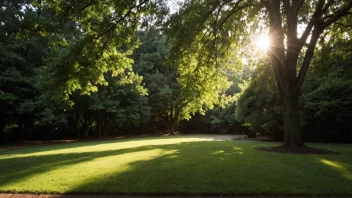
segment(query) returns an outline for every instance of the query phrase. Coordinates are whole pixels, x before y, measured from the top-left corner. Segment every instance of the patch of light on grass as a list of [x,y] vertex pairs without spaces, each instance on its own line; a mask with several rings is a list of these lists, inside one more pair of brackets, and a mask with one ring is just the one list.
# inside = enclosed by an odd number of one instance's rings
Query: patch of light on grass
[[[174,144],[191,142],[204,141],[214,141],[214,139],[210,139],[205,136],[203,137],[191,137],[187,138],[183,137],[177,138],[158,138],[149,140],[145,139],[127,140],[117,140],[113,142],[109,141],[110,142],[87,142],[87,144],[92,144],[96,143],[96,145],[85,145],[80,142],[70,144],[75,147],[77,143],[77,147],[71,148],[65,148],[65,144],[59,145],[51,145],[54,146],[62,146],[63,148],[52,149],[49,145],[47,151],[42,151],[23,154],[16,154],[0,155],[0,159],[10,159],[28,157],[49,155],[71,153],[69,154],[78,153],[85,153],[101,151],[111,151],[118,150],[135,148],[145,146],[156,146]],[[83,146],[79,146],[80,143]],[[43,148],[45,147],[40,147]]]
[[172,159],[178,158],[178,155],[174,154],[175,155],[170,155],[167,157],[165,158]]
[[234,150],[239,150],[237,151],[242,150],[244,150],[242,148],[238,147],[234,147]]
[[216,151],[211,154],[214,155],[224,153],[224,151],[222,150],[218,150],[220,151]]
[[[14,180],[10,183],[3,185],[4,188],[10,188],[15,185],[20,188],[16,190],[22,191],[22,188],[31,188],[35,191],[42,192],[49,188],[45,185],[52,186],[60,186],[63,192],[69,192],[80,187],[85,186],[98,180],[115,178],[119,178],[119,175],[123,174],[127,174],[133,171],[136,164],[147,162],[161,157],[176,156],[179,150],[152,149],[150,150],[138,151],[132,152],[118,153],[118,151],[101,156],[95,156],[91,158],[78,161],[73,160],[73,163],[64,163],[57,166],[53,166],[46,171],[36,171],[33,173],[25,176],[18,180]],[[32,186],[27,186],[34,181],[42,185]],[[78,171],[76,170],[84,170],[84,172]]]
[[341,165],[338,164],[338,163],[331,161],[323,159],[320,160],[320,161],[325,164],[335,168],[339,170],[345,171],[345,168]]
[[349,179],[352,179],[352,172],[350,171],[341,164],[337,162],[332,161],[324,159],[321,159],[320,162],[322,162],[322,163],[331,167],[337,170],[344,176]]

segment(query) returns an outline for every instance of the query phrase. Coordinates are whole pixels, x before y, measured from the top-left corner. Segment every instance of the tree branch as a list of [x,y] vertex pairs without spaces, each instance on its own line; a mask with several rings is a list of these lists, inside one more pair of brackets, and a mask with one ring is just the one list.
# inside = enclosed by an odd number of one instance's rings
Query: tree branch
[[352,28],[352,24],[345,24],[337,22],[335,24],[340,26],[343,27],[348,28]]
[[[295,62],[298,58],[300,49],[300,45],[298,44],[297,46],[298,41],[297,34],[298,14],[298,12],[296,12],[296,7],[291,6],[290,1],[288,0],[283,0],[283,3],[285,8],[286,14],[287,31],[287,35],[286,48],[287,46],[286,55],[286,60]],[[296,73],[296,64],[286,64],[287,67],[294,73]]]
[[328,16],[324,18],[324,21],[322,25],[322,28],[325,29],[333,23],[337,21],[344,16],[349,14],[350,9],[351,11],[352,6],[352,2],[348,2],[340,9],[333,14]]
[[245,8],[251,6],[251,4],[246,4],[242,6],[239,6],[241,2],[243,2],[242,0],[241,1],[237,1],[235,5],[231,10],[229,14],[227,15],[226,16],[220,23],[218,27],[219,28],[221,29],[225,22],[234,14],[240,10]]
[[296,91],[300,91],[300,90],[302,86],[306,75],[312,58],[314,54],[315,47],[319,38],[320,34],[322,33],[323,29],[319,28],[315,28],[313,31],[313,33],[307,50],[305,54],[303,62],[301,66],[297,79]]
[[348,14],[352,7],[352,2],[347,3],[338,11],[322,20],[320,19],[323,14],[328,11],[329,7],[334,3],[330,0],[324,6],[325,0],[320,0],[317,5],[316,10],[304,33],[301,38],[301,42],[305,42],[311,30],[310,30],[314,25],[312,36],[307,50],[300,70],[297,79],[297,83],[296,87],[297,91],[300,91],[307,73],[311,60],[314,54],[315,47],[320,36],[323,31],[330,25],[338,20],[342,17]]
[[305,43],[312,30],[314,26],[319,20],[319,19],[322,15],[322,12],[324,5],[325,0],[319,0],[319,2],[317,4],[314,14],[313,13],[312,17],[308,23],[308,24],[304,32],[299,40],[299,49],[301,49]]
[[79,9],[78,9],[77,13],[81,13],[82,12],[87,8],[92,5],[94,5],[92,4],[96,2],[94,1],[89,1],[86,5]]
[[145,0],[141,2],[138,5],[134,6],[127,11],[127,13],[117,20],[116,23],[115,23],[109,28],[98,35],[97,35],[93,38],[97,38],[96,39],[101,37],[106,34],[110,31],[114,30],[120,22],[121,22],[131,15],[131,14],[133,10],[133,9],[137,9],[139,8],[149,1],[150,0]]
[[280,1],[275,1],[269,2],[261,0],[265,3],[268,13],[269,11],[269,21],[270,25],[269,32],[271,39],[272,46],[269,52],[272,60],[273,66],[274,71],[278,82],[279,87],[278,87],[283,93],[284,89],[285,91],[284,80],[287,80],[285,76],[286,74],[285,69],[286,71],[285,62],[284,64],[285,58],[284,35],[282,24],[282,21],[280,9]]
[[293,6],[292,6],[294,9],[295,13],[298,13],[299,10],[302,6],[304,2],[304,0],[293,0]]
[[103,55],[103,53],[105,49],[110,38],[111,31],[108,31],[108,34],[106,39],[102,47],[100,55]]
[[328,1],[325,5],[322,11],[322,13],[326,13],[331,5],[334,3],[334,0],[328,0]]

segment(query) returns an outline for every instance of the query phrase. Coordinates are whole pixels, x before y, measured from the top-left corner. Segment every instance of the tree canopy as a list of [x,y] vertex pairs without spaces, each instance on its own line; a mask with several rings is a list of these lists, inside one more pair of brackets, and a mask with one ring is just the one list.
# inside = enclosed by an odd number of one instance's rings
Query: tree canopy
[[218,68],[218,64],[227,65],[229,58],[235,56],[243,50],[237,46],[241,44],[248,45],[249,37],[259,31],[267,29],[270,40],[270,47],[268,52],[276,79],[278,92],[283,108],[284,132],[284,145],[289,146],[303,146],[303,140],[300,127],[299,110],[299,99],[302,87],[318,41],[326,30],[332,25],[345,20],[352,7],[352,3],[348,1],[327,1],[323,0],[309,1],[292,1],[288,0],[276,1],[267,0],[255,1],[246,0],[230,1],[200,1],[195,0],[186,2],[181,10],[170,21],[170,35],[177,40],[170,52],[173,61],[178,60],[180,65],[185,58],[189,61],[193,58],[198,60],[198,67],[206,67],[209,71],[213,68]]
[[[13,140],[98,136],[124,134],[192,132],[197,130],[222,133],[236,132],[254,136],[259,134],[282,140],[286,146],[303,146],[303,140],[350,140],[351,105],[350,66],[352,62],[351,52],[351,1],[316,0],[312,1],[298,0],[235,0],[189,0],[181,2],[171,10],[167,0],[100,1],[92,0],[77,1],[71,0],[13,0],[0,2],[0,141]],[[258,50],[255,39],[261,36],[269,38],[268,46]]]

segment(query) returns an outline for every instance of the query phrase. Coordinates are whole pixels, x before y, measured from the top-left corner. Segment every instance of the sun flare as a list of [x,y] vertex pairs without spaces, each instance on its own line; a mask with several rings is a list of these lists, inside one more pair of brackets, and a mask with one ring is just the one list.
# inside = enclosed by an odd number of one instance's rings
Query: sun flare
[[270,45],[270,41],[269,37],[265,36],[262,36],[258,37],[255,41],[255,42],[257,49],[264,51],[267,51],[269,49]]

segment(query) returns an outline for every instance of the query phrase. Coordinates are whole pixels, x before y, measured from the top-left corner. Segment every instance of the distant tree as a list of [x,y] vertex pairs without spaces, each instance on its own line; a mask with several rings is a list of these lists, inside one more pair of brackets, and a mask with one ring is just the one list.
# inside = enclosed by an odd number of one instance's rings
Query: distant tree
[[103,1],[50,0],[34,4],[41,10],[45,10],[54,13],[55,17],[51,22],[49,27],[42,27],[46,34],[50,35],[54,34],[58,31],[62,31],[64,27],[74,24],[72,28],[78,30],[79,34],[71,35],[71,37],[62,36],[50,40],[54,50],[46,60],[46,64],[42,71],[43,75],[43,87],[48,90],[52,87],[57,87],[57,90],[51,90],[51,97],[56,100],[69,100],[70,95],[74,92],[78,90],[83,94],[96,91],[100,85],[106,85],[105,73],[109,71],[115,76],[122,74],[128,67],[132,65],[133,61],[130,57],[133,51],[138,45],[138,41],[135,37],[137,30],[142,24],[145,15],[163,15],[163,5],[161,1],[136,0],[126,1],[115,1],[111,0]]
[[[115,120],[117,115],[122,119],[130,121],[136,120],[140,114],[148,114],[148,107],[143,107],[146,102],[142,95],[140,83],[141,79],[132,72],[131,67],[133,60],[128,57],[139,42],[134,37],[137,26],[141,22],[136,18],[143,12],[149,12],[157,6],[153,3],[143,2],[104,2],[110,5],[105,12],[100,12],[103,6],[100,2],[53,1],[20,1],[0,1],[0,72],[0,143],[4,143],[4,130],[10,126],[16,127],[19,133],[18,138],[21,142],[28,127],[47,126],[53,128],[58,125],[68,123],[74,126],[78,123],[71,121],[79,117],[73,116],[72,111],[73,102],[82,94],[92,94],[77,105],[85,106],[83,101],[97,99],[93,101],[85,101],[89,103],[88,109],[106,113]],[[104,90],[109,82],[114,93]],[[104,17],[102,26],[93,28]],[[114,14],[111,6],[117,6]],[[114,101],[109,101],[109,97],[115,97]],[[118,108],[119,115],[113,112]],[[90,15],[95,12],[100,14]]]
[[150,107],[149,107],[146,95],[147,95],[147,90],[141,85],[142,81],[142,78],[132,72],[126,72],[126,77],[106,77],[109,84],[108,86],[100,86],[97,93],[92,93],[91,96],[94,103],[90,105],[89,109],[95,111],[96,131],[95,136],[108,135],[109,126],[111,122],[129,124],[138,121],[142,122],[150,116]]
[[274,139],[281,140],[283,139],[283,133],[282,109],[276,87],[276,81],[270,64],[270,60],[267,59],[261,62],[255,64],[255,68],[251,76],[251,78],[242,85],[242,92],[238,96],[236,103],[237,106],[235,114],[235,118],[245,126],[249,127],[248,136],[251,137],[255,137],[257,133],[263,135],[267,135]]
[[36,79],[36,69],[41,66],[43,58],[46,57],[48,48],[48,40],[41,35],[39,31],[34,30],[36,26],[38,17],[38,10],[33,9],[30,5],[30,1],[2,1],[0,4],[0,14],[1,18],[0,23],[0,144],[4,143],[4,127],[15,122],[18,126],[18,136],[17,140],[22,141],[24,137],[24,132],[28,123],[32,123],[34,118],[33,111],[34,108],[30,105],[39,94],[35,87]]
[[183,129],[187,132],[192,133],[196,132],[201,133],[235,133],[239,134],[247,130],[246,128],[241,126],[241,123],[235,120],[234,115],[237,105],[235,101],[239,92],[241,92],[241,88],[239,86],[242,81],[247,78],[247,67],[245,66],[243,72],[234,72],[228,71],[227,75],[232,84],[229,89],[226,90],[225,95],[230,99],[227,104],[221,105],[215,105],[214,109],[207,110],[204,115],[197,114],[188,121],[183,123]]
[[[181,78],[177,68],[181,65],[171,65],[166,62],[166,58],[168,54],[168,48],[165,35],[162,35],[160,31],[152,27],[148,32],[141,32],[140,36],[142,44],[136,51],[134,58],[135,61],[134,68],[136,72],[143,76],[143,80],[148,91],[149,101],[152,109],[152,113],[166,121],[168,125],[168,129],[169,133],[174,134],[175,125],[181,120],[188,119],[196,112],[204,113],[206,109],[210,109],[214,107],[214,104],[220,103],[219,94],[224,93],[230,84],[226,79],[222,81],[207,82],[205,78],[194,76],[198,73],[188,73],[189,79]],[[191,78],[198,80],[203,80],[204,86],[198,87]],[[182,86],[180,85],[180,81],[189,81]]]

